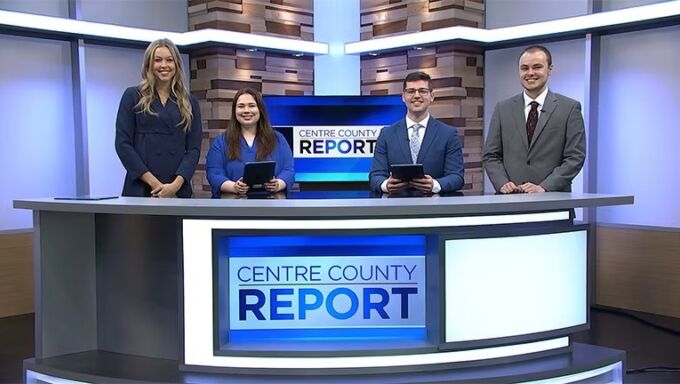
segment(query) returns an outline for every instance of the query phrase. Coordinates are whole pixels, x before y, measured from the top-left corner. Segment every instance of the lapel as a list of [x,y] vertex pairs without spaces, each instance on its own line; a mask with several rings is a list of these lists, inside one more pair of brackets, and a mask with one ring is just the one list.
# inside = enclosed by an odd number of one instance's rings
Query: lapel
[[[526,119],[524,111],[525,107],[523,93],[521,93],[513,98],[513,105],[512,112],[514,116],[515,124],[519,136],[522,140],[523,146],[528,153],[529,145],[527,135],[526,123]],[[534,133],[534,137],[536,136]]]
[[557,105],[557,99],[554,94],[550,91],[548,91],[544,104],[541,108],[541,111],[533,137],[529,149],[534,144],[542,131],[545,127],[550,117]]
[[159,118],[165,125],[169,132],[173,132],[178,128],[176,125],[181,119],[178,108],[173,97],[169,97],[164,107],[160,100],[156,92],[154,99],[152,103],[152,109],[157,113]]
[[417,159],[417,163],[422,164],[424,158],[428,152],[428,148],[432,143],[437,135],[437,131],[439,127],[437,120],[430,115],[430,118],[427,125],[424,137],[420,147]]
[[409,143],[408,130],[405,119],[402,119],[398,124],[396,133],[397,137],[397,141],[400,149],[404,158],[409,159],[408,163],[412,163]]

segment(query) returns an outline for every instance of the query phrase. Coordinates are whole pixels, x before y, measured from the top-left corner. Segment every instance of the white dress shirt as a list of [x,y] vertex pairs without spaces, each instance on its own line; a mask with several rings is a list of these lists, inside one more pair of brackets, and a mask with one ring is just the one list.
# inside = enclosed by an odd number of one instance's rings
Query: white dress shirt
[[534,99],[530,98],[526,93],[523,93],[524,100],[525,106],[524,111],[525,119],[525,123],[528,119],[528,115],[531,108],[530,103],[534,101],[538,102],[538,115],[540,119],[541,111],[548,93],[548,89],[546,86],[546,89]]

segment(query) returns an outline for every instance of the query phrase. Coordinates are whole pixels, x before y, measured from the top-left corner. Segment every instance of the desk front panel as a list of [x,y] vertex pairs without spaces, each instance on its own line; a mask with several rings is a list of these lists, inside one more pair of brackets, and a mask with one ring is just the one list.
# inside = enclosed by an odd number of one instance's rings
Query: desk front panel
[[252,369],[373,369],[377,367],[408,367],[503,358],[568,348],[568,333],[587,326],[586,230],[572,225],[568,211],[505,215],[432,217],[395,219],[263,220],[224,220],[182,219],[183,255],[183,363],[186,368],[216,367]]

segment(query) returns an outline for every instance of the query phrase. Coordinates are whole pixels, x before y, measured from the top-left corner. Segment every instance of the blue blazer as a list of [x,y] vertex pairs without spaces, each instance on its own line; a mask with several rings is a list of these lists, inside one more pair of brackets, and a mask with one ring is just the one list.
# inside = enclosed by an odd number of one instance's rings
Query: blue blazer
[[[456,129],[439,121],[430,116],[418,156],[417,163],[423,164],[424,172],[437,180],[441,187],[441,192],[453,192],[462,188],[464,184],[464,167],[461,142],[458,138]],[[406,120],[402,119],[391,126],[383,128],[379,135],[374,153],[371,171],[369,176],[371,191],[382,193],[380,186],[389,176],[391,164],[412,164]]]
[[151,109],[156,112],[156,116],[134,110],[141,97],[136,86],[126,89],[121,99],[116,122],[115,149],[127,172],[125,178],[122,196],[150,197],[151,188],[139,178],[146,172],[150,172],[163,183],[171,183],[178,175],[184,177],[184,183],[178,191],[176,196],[187,198],[192,196],[191,180],[198,163],[202,136],[202,131],[200,110],[196,98],[190,96],[193,117],[190,131],[185,133],[182,126],[178,126],[181,116],[177,105],[171,96],[164,107],[156,97],[151,105]]

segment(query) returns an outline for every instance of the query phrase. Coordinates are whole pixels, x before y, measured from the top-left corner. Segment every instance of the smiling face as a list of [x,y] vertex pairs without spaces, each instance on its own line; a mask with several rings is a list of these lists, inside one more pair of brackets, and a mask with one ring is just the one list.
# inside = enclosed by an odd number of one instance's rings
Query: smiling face
[[255,99],[251,94],[243,93],[235,102],[235,111],[236,118],[240,125],[245,128],[251,128],[257,125],[260,117],[260,112]]
[[430,89],[430,83],[426,80],[418,80],[414,81],[406,81],[405,88],[402,94],[402,99],[407,108],[409,118],[417,122],[424,118],[434,98],[432,91]]
[[525,52],[520,58],[519,63],[519,74],[521,83],[527,95],[534,99],[541,94],[546,87],[548,79],[551,73],[552,67],[548,62],[547,54],[539,50]]
[[153,74],[157,82],[162,83],[167,83],[171,81],[175,75],[176,71],[176,65],[175,60],[169,49],[161,46],[155,49],[152,58],[152,68]]

